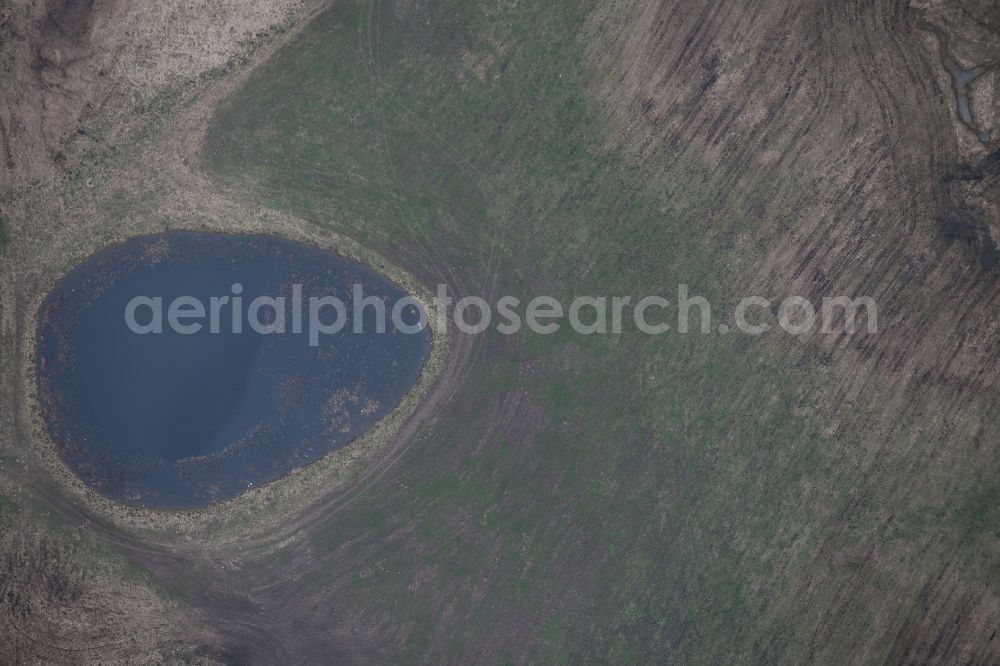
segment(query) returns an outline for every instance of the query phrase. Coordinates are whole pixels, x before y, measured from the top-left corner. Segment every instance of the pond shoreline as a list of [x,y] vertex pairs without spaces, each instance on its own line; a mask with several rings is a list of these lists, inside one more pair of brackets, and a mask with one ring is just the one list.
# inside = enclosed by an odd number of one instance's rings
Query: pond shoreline
[[[281,307],[281,331],[259,332],[260,324],[243,310],[257,296],[268,298],[307,284],[311,293],[334,294],[351,304],[352,283],[390,307],[411,298],[398,283],[343,255],[268,234],[221,234],[175,231],[140,236],[104,249],[72,269],[45,300],[39,331],[39,394],[49,431],[64,461],[87,484],[109,498],[128,505],[164,510],[208,506],[274,480],[281,470],[305,466],[357,438],[399,401],[416,379],[431,346],[426,326],[402,336],[391,323],[383,335],[371,306],[357,322],[334,333],[329,326],[321,342],[313,326],[313,295],[306,306]],[[127,300],[136,296],[148,303],[167,294],[208,302],[208,295],[227,291],[236,284],[241,295],[226,295],[209,308],[202,302],[202,317],[232,300],[226,316],[216,318],[211,330],[189,318],[184,332],[163,327],[164,313],[151,315],[159,323],[160,335],[145,334],[123,320]],[[310,310],[309,333],[300,324],[303,310]],[[289,313],[299,309],[300,320],[286,327]]]

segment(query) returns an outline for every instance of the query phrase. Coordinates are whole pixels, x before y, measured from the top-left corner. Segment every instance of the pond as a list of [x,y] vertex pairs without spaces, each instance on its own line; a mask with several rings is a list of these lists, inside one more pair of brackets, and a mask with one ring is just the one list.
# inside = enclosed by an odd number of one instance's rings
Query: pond
[[39,318],[37,361],[39,395],[44,419],[61,458],[76,475],[97,492],[126,504],[160,508],[190,508],[227,499],[315,461],[361,435],[395,407],[416,381],[432,344],[424,310],[395,283],[370,268],[329,251],[272,236],[171,232],[136,238],[100,251],[69,273],[43,302]]

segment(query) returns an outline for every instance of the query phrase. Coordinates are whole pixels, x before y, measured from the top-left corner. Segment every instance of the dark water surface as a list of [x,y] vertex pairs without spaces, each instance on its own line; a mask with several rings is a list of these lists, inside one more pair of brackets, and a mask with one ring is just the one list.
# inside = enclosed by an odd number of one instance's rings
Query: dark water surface
[[957,108],[960,119],[967,128],[974,132],[981,143],[988,145],[991,141],[991,130],[980,130],[973,116],[971,105],[969,98],[970,87],[976,79],[988,71],[997,66],[996,62],[980,66],[975,66],[969,69],[963,69],[949,53],[948,36],[944,31],[925,21],[920,21],[917,27],[935,35],[939,43],[939,53],[941,62],[950,75],[956,99]]
[[[38,356],[39,386],[44,415],[61,457],[81,479],[100,493],[128,504],[165,508],[200,506],[231,497],[317,459],[355,439],[394,407],[417,379],[431,344],[429,330],[405,335],[388,322],[385,334],[376,332],[374,307],[364,310],[363,333],[353,333],[352,285],[362,284],[365,296],[382,296],[388,308],[406,295],[397,285],[375,271],[333,253],[275,237],[182,232],[133,239],[100,252],[72,271],[43,303],[40,316]],[[234,329],[231,306],[221,307],[218,333],[210,333],[207,316],[199,333],[184,334],[170,330],[168,304],[179,296],[194,296],[208,308],[212,297],[233,296],[233,283],[242,284],[242,333]],[[338,296],[347,305],[347,324],[340,333],[319,336],[319,346],[309,346],[309,297]],[[258,296],[286,297],[286,333],[255,332],[248,324],[248,304]],[[136,296],[163,298],[163,333],[142,335],[131,331],[125,319],[126,304]],[[303,333],[294,333],[292,298],[294,283],[303,284]],[[412,305],[403,310],[406,325],[416,323],[419,312]],[[151,309],[140,307],[134,319],[144,324],[151,321]],[[264,307],[260,320],[274,322],[274,308]],[[332,324],[336,312],[326,307],[321,321]]]

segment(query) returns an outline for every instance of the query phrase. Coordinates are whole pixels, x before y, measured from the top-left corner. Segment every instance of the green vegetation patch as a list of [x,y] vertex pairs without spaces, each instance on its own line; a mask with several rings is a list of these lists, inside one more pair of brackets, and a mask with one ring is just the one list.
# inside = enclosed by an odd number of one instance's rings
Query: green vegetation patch
[[[867,459],[869,411],[848,405],[849,421],[839,423],[821,407],[831,401],[823,353],[808,346],[779,353],[769,338],[690,334],[581,336],[564,331],[558,335],[482,336],[470,374],[442,417],[414,438],[391,490],[380,485],[355,503],[360,508],[312,534],[315,549],[333,553],[349,534],[364,535],[363,558],[349,577],[322,570],[302,578],[303,589],[323,589],[376,624],[391,613],[393,626],[407,626],[404,651],[469,659],[483,650],[557,663],[592,658],[622,663],[663,660],[719,664],[739,655],[796,662],[811,659],[816,597],[842,605],[829,655],[836,662],[871,628],[871,605],[890,596],[860,589],[856,600],[840,600],[838,590],[862,567],[873,590],[912,590],[909,570],[866,560],[870,540],[884,536],[887,511],[900,529],[922,511],[898,476],[874,477],[887,463]],[[440,274],[457,274],[470,290],[518,296],[662,295],[675,302],[679,282],[711,301],[720,320],[742,288],[733,268],[737,236],[753,237],[755,223],[746,213],[759,176],[749,171],[741,188],[723,181],[703,157],[684,145],[657,148],[659,179],[617,147],[591,86],[594,79],[581,39],[586,7],[574,2],[467,3],[447,0],[433,3],[338,2],[222,105],[206,139],[203,161],[220,181],[238,191],[334,228],[380,250],[429,282]],[[964,537],[944,527],[936,530],[928,570]],[[909,544],[890,538],[883,558],[900,564],[913,553]],[[886,450],[903,450],[914,433],[899,423]],[[462,622],[433,622],[444,610]],[[854,518],[849,530],[839,521],[847,510]],[[929,467],[909,470],[931,479]]]

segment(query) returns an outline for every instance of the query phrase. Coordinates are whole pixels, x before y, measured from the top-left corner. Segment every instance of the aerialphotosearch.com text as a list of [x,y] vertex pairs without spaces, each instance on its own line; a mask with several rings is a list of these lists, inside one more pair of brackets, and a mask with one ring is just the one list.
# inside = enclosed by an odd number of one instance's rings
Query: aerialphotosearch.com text
[[406,296],[388,304],[381,296],[366,294],[362,284],[356,284],[342,297],[334,295],[306,295],[302,284],[292,285],[290,296],[263,295],[249,299],[240,283],[232,283],[229,293],[204,299],[185,295],[168,300],[160,296],[135,296],[125,306],[125,322],[131,331],[141,335],[158,334],[167,330],[184,335],[252,332],[263,335],[286,334],[307,335],[310,346],[317,346],[323,336],[346,332],[416,334],[426,329],[429,309],[441,328],[451,323],[464,334],[475,335],[494,330],[503,335],[515,335],[526,329],[538,335],[552,335],[566,326],[579,335],[621,334],[630,328],[647,335],[739,333],[758,337],[776,329],[792,336],[813,333],[836,334],[878,331],[877,303],[867,296],[827,296],[816,302],[798,295],[779,300],[752,295],[738,301],[728,317],[716,319],[711,303],[681,283],[672,298],[661,295],[631,296],[579,296],[566,303],[549,295],[525,299],[510,295],[499,297],[492,303],[477,295],[453,299],[446,285],[439,284],[428,309],[420,299]]

